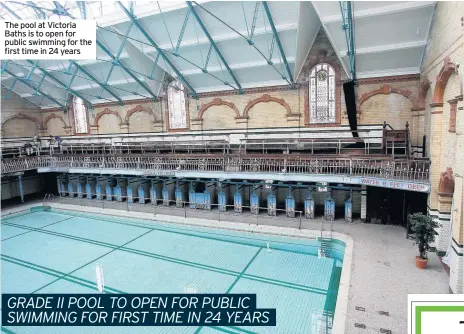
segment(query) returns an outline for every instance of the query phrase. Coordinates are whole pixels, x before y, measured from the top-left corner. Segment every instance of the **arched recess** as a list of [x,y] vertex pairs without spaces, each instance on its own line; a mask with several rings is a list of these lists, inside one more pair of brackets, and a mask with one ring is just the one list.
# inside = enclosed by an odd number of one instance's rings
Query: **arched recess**
[[[140,106],[142,105],[138,105],[132,109],[127,111],[125,118],[125,124],[129,125],[129,133],[146,132],[154,132],[154,124],[156,120],[155,114],[151,108],[147,108]],[[133,115],[137,113],[139,113],[135,119]]]
[[413,119],[413,114],[410,110],[414,108],[416,100],[408,98],[410,94],[400,94],[396,93],[390,94],[385,91],[376,90],[375,94],[369,93],[369,97],[362,100],[358,108],[359,122],[360,125],[375,125],[382,124],[386,121],[392,128],[398,130],[405,129],[406,122],[412,125]]
[[[265,94],[258,98],[250,101],[244,109],[243,118],[248,119],[248,127],[251,128],[282,127],[288,126],[286,115],[291,115],[291,111],[290,107],[286,101],[266,94]],[[272,106],[272,104],[277,104],[280,106]],[[250,116],[250,111],[252,111],[252,116]]]
[[109,110],[111,109],[105,108],[102,112],[98,113],[94,121],[94,126],[99,126],[99,121],[102,116],[107,115],[113,115],[117,117],[119,121],[119,125],[120,124],[124,123],[121,117],[118,112],[114,111]]
[[419,87],[419,96],[417,104],[417,108],[421,110],[426,108],[426,102],[427,94],[431,86],[431,82],[426,78],[422,78],[424,79],[421,79]]
[[249,101],[244,110],[243,115],[244,118],[248,118],[250,109],[254,107],[256,105],[260,103],[264,103],[275,102],[279,104],[285,108],[287,116],[291,114],[291,109],[287,102],[283,99],[281,99],[271,96],[268,94],[263,94],[262,96],[256,99]]
[[99,112],[95,118],[94,122],[94,126],[98,126],[98,133],[102,134],[106,134],[119,133],[120,131],[120,127],[123,123],[122,119],[118,112],[110,110],[109,108],[105,108],[103,111]]
[[415,98],[410,90],[396,88],[389,85],[382,85],[379,89],[373,90],[373,91],[362,94],[358,101],[357,108],[358,106],[358,110],[362,110],[360,108],[362,104],[372,97],[376,95],[382,94],[383,95],[393,94],[397,94],[401,95],[406,98],[410,101],[413,107],[416,107],[418,103],[417,104],[417,99]]
[[[446,57],[442,68],[437,76],[436,81],[433,97],[433,104],[442,104],[444,101],[444,94],[447,83],[449,79],[453,73],[458,73],[457,69],[457,65],[451,61],[449,57]],[[460,81],[460,92],[462,95],[462,84]]]
[[65,122],[63,118],[61,116],[54,114],[56,113],[51,113],[51,114],[44,118],[43,125],[44,123],[44,128],[48,133],[49,134],[55,136],[60,135],[64,135],[66,134],[65,129],[67,127]]
[[210,102],[203,105],[202,106],[199,112],[198,117],[197,119],[201,120],[203,119],[203,115],[207,109],[208,110],[211,107],[224,105],[234,110],[236,117],[240,117],[240,114],[236,106],[232,102],[228,102],[223,100],[219,98],[215,98]]
[[[35,134],[39,134],[39,132],[42,128],[41,122],[36,118],[22,113],[18,113],[18,114],[10,116],[4,119],[1,124],[2,132],[2,137],[31,137]],[[18,120],[15,123],[14,120]]]
[[425,98],[424,105],[425,103],[424,120],[424,133],[426,137],[425,146],[425,148],[426,156],[430,156],[430,152],[431,147],[430,145],[431,141],[432,125],[432,117],[430,105],[432,104],[433,98],[433,90],[431,86],[426,93]]
[[[236,128],[236,119],[240,117],[240,114],[237,108],[233,103],[225,101],[219,98],[215,98],[210,102],[202,105],[197,120],[201,121],[202,129],[219,129]],[[206,110],[208,112],[205,114]]]
[[[443,96],[443,102],[441,121],[441,133],[440,137],[441,142],[440,157],[440,170],[444,170],[446,167],[450,167],[456,170],[459,170],[457,161],[462,153],[462,149],[459,141],[459,137],[456,137],[456,115],[458,99],[457,98],[460,94],[461,82],[460,77],[457,72],[453,72],[448,79]],[[432,131],[436,131],[436,125],[432,123]]]

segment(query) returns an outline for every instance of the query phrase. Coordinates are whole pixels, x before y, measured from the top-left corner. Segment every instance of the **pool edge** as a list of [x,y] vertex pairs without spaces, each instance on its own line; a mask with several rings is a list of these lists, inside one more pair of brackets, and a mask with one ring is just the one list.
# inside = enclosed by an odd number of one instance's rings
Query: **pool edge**
[[[95,207],[80,206],[71,204],[49,203],[49,206],[53,208],[81,212],[101,214],[110,214],[114,216],[126,218],[136,218],[167,223],[173,223],[184,225],[197,226],[246,232],[252,233],[267,234],[282,236],[315,239],[319,237],[321,232],[318,230],[299,230],[292,227],[288,227],[261,225],[255,225],[237,222],[219,221],[196,218],[188,218],[176,216],[162,215],[155,215],[151,213],[119,210],[115,209],[103,209]],[[332,233],[333,238],[341,241],[345,243],[345,247],[343,263],[332,326],[332,334],[341,334],[345,333],[348,304],[349,291],[351,276],[353,248],[354,240],[348,235],[337,232]],[[10,209],[1,211],[1,217],[8,216],[21,212],[28,211],[35,207],[41,207],[36,203],[34,204],[26,204]]]

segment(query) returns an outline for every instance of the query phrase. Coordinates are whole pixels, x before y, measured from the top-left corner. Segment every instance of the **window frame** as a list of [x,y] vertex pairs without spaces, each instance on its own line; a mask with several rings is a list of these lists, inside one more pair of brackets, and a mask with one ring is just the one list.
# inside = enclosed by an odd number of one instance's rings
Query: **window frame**
[[[180,87],[180,93],[179,95],[183,93],[183,97],[184,101],[183,105],[185,109],[185,126],[183,127],[171,127],[170,98],[170,92],[175,89],[172,85],[172,84],[167,86],[166,91],[166,117],[167,127],[168,131],[173,132],[189,130],[189,109],[188,96],[185,90],[185,87],[179,82],[175,82],[173,83]],[[182,106],[182,102],[180,105]]]
[[[73,134],[77,136],[84,135],[89,135],[90,133],[90,117],[88,107],[86,103],[80,98],[73,95],[72,95],[69,102],[70,106],[69,110],[72,110],[72,118],[73,130]],[[75,98],[81,100],[84,107],[87,126],[87,131],[85,132],[77,132],[76,123]]]
[[[309,124],[330,124],[336,122],[336,98],[335,75],[335,70],[329,63],[319,63],[310,70],[309,77],[309,89],[310,119],[311,121],[315,117],[318,119]],[[320,80],[319,73],[325,72],[326,77],[324,80]],[[317,95],[324,94],[327,100],[322,102],[322,98]],[[324,115],[318,115],[319,109],[324,109]],[[324,92],[318,90],[323,85]],[[313,104],[316,110],[312,110]]]
[[[306,68],[307,68],[304,93],[305,97],[305,115],[304,115],[306,127],[333,127],[341,125],[341,79],[340,66],[336,63],[328,59],[322,59],[320,58],[309,64]],[[334,73],[334,94],[335,114],[334,121],[322,123],[320,122],[316,123],[312,122],[311,107],[311,74],[313,70],[317,68],[318,65],[327,65],[333,69]]]

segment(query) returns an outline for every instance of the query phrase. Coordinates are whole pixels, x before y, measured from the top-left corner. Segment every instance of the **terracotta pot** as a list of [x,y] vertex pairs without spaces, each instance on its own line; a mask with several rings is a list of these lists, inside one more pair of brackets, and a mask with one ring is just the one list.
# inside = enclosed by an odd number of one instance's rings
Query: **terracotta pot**
[[415,257],[416,267],[417,267],[421,269],[426,269],[428,261],[428,259],[422,259],[418,256]]

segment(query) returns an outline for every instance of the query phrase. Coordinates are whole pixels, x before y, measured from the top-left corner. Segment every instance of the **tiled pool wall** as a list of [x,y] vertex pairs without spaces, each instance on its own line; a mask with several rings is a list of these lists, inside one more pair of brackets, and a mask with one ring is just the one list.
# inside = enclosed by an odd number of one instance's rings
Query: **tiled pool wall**
[[[313,255],[318,255],[318,244],[317,240],[320,236],[320,231],[298,230],[294,228],[288,228],[268,226],[260,226],[227,222],[215,222],[200,219],[165,216],[142,213],[126,212],[117,210],[82,207],[78,206],[58,204],[53,203],[50,209],[40,206],[33,206],[26,209],[20,207],[15,210],[10,210],[9,214],[2,217],[7,220],[34,212],[49,210],[55,213],[67,214],[76,217],[91,218],[105,221],[122,223],[137,226],[142,226],[153,228],[155,224],[157,229],[177,232],[182,231],[191,235],[206,236],[243,244],[280,250]],[[351,269],[352,239],[345,235],[333,232],[332,251],[331,257],[335,259],[336,266],[341,272],[338,282],[332,282],[339,285],[333,325],[332,333],[344,333],[346,316]]]

